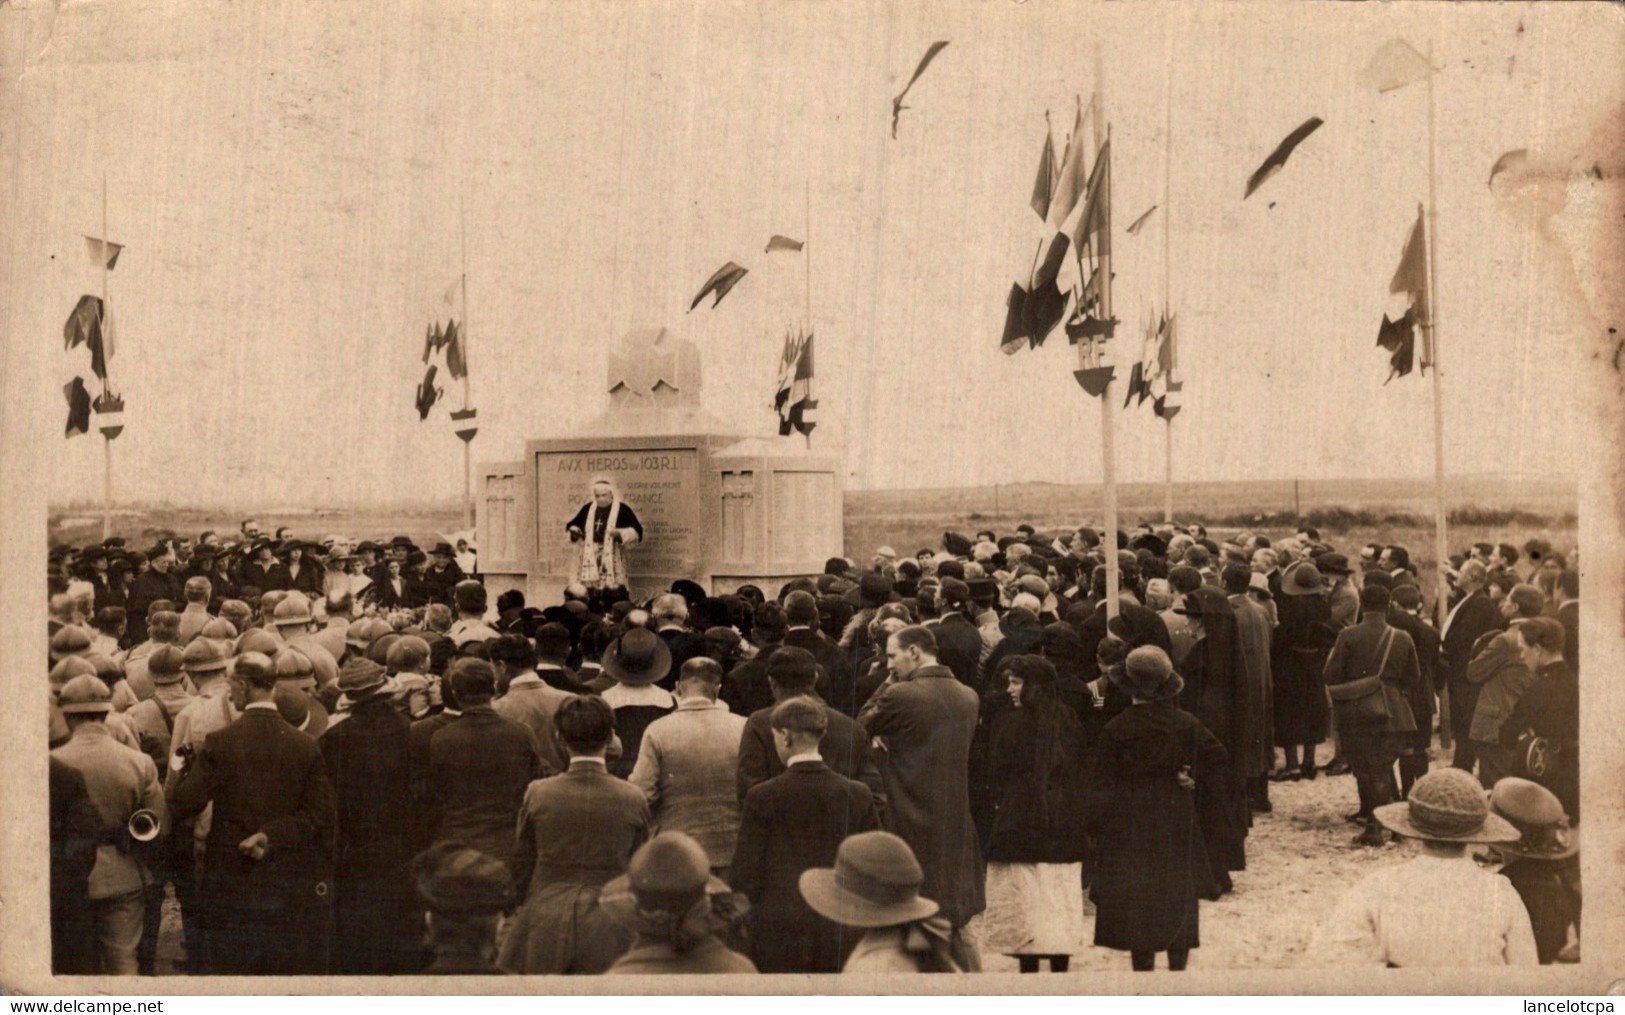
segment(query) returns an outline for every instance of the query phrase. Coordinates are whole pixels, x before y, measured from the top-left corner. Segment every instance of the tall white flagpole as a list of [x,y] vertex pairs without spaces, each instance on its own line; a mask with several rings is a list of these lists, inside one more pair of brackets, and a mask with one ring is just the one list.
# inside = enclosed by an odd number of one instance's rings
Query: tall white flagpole
[[[1107,569],[1106,608],[1108,620],[1118,616],[1120,579],[1117,548],[1118,510],[1115,468],[1115,415],[1113,411],[1114,386],[1108,381],[1100,397],[1102,430],[1101,447],[1103,469],[1104,533],[1102,537]],[[1094,144],[1097,158],[1110,133],[1103,121],[1103,75],[1098,45],[1095,56],[1095,82],[1093,126]],[[1107,246],[1100,259],[1100,314],[1103,321],[1112,320],[1111,293],[1111,267],[1109,249],[1110,206],[1105,210],[1108,227]],[[1080,341],[1078,348],[1080,359],[1084,356],[1085,343]]]
[[[104,170],[102,193],[102,225],[99,258],[101,262],[102,286],[100,319],[98,323],[101,334],[104,374],[108,373],[107,364],[109,357],[107,323],[109,318],[108,307],[108,278],[107,253],[109,245],[108,219],[107,178]],[[104,502],[102,533],[104,541],[112,535],[113,501],[111,449],[112,438],[105,430],[101,433],[104,439]],[[104,400],[110,398],[107,377],[102,377],[102,396]]]
[[[805,238],[803,242],[806,326],[807,334],[805,341],[810,342],[813,336],[813,326],[811,308],[810,265],[812,253],[812,245],[810,227],[810,174],[805,180],[804,203],[804,234]],[[811,444],[810,431],[804,431],[803,435],[806,448],[810,451]],[[808,389],[808,400],[811,401],[811,378],[809,378]],[[806,407],[802,409],[805,416]]]
[[[462,381],[462,408],[465,412],[470,406],[470,335],[468,311],[467,278],[466,205],[460,200],[461,284],[462,316],[460,342],[464,370]],[[472,531],[475,523],[471,452],[472,438],[462,439],[464,475],[464,531]]]
[[1444,478],[1444,455],[1439,338],[1437,326],[1438,289],[1437,282],[1436,111],[1433,53],[1433,45],[1430,39],[1427,53],[1428,125],[1428,175],[1429,187],[1424,246],[1427,256],[1428,286],[1428,304],[1426,317],[1428,353],[1432,370],[1436,542],[1436,608],[1438,626],[1442,631],[1447,615],[1449,589],[1446,571],[1448,564],[1447,517]]
[[[1162,182],[1163,238],[1163,279],[1162,294],[1163,314],[1171,315],[1171,165],[1171,125],[1173,74],[1173,29],[1170,25],[1165,54],[1164,140],[1165,145]],[[1164,416],[1165,454],[1164,522],[1173,522],[1173,512],[1172,417]],[[1164,378],[1166,405],[1166,385],[1173,380],[1178,348],[1170,344],[1169,368]],[[1172,325],[1169,334],[1164,338],[1165,342],[1173,343]]]

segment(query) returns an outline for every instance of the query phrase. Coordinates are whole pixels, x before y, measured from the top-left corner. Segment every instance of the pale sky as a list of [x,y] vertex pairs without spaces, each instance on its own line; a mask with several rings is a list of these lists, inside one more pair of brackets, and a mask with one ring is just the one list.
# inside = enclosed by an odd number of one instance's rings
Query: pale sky
[[[1573,382],[1602,327],[1568,257],[1596,225],[1577,209],[1589,181],[1557,180],[1545,221],[1485,186],[1491,163],[1514,147],[1561,172],[1593,158],[1602,124],[1618,122],[1620,17],[1603,5],[725,4],[173,3],[11,3],[0,12],[9,60],[0,139],[15,173],[6,363],[17,389],[38,394],[22,438],[45,447],[49,498],[100,500],[101,438],[62,439],[62,386],[89,358],[61,350],[61,326],[79,293],[100,291],[80,234],[99,232],[106,173],[111,238],[128,246],[109,282],[120,339],[110,372],[129,403],[114,476],[123,499],[271,505],[448,496],[461,491],[461,456],[440,412],[421,425],[412,406],[427,311],[460,271],[459,219],[466,219],[473,398],[481,413],[478,460],[516,459],[526,439],[571,432],[602,410],[605,353],[623,331],[664,324],[701,347],[706,409],[745,432],[766,435],[784,322],[805,316],[802,261],[761,251],[773,232],[807,240],[821,407],[815,447],[843,449],[851,487],[1099,480],[1099,408],[1076,389],[1066,339],[1008,358],[998,351],[1006,291],[1030,259],[1037,221],[1027,205],[1049,108],[1060,135],[1100,72],[1112,134],[1118,362],[1139,354],[1138,322],[1163,291],[1163,229],[1171,223],[1171,299],[1181,321],[1184,410],[1173,426],[1175,476],[1186,480],[1431,474],[1430,385],[1416,374],[1383,387],[1387,357],[1373,345],[1389,282],[1427,186],[1427,85],[1377,95],[1359,81],[1366,60],[1391,37],[1434,48],[1438,112],[1439,312],[1450,472],[1573,473],[1572,436],[1585,422]],[[1161,479],[1164,428],[1147,406],[1118,417],[1119,477]],[[1279,140],[1310,115],[1326,121],[1273,180],[1243,202],[1245,179]],[[718,309],[685,310],[707,274],[729,259],[753,269]],[[1171,204],[1133,238],[1121,230],[1162,196],[1164,96],[1173,88]],[[951,42],[912,90],[896,141],[889,138],[891,99],[933,39]]]

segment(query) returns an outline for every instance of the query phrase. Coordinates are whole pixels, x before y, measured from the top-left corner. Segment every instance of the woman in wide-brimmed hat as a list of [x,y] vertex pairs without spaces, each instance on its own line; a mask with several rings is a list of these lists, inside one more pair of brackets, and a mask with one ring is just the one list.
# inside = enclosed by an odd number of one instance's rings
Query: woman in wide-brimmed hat
[[676,701],[667,690],[654,685],[671,670],[671,652],[664,640],[646,628],[635,627],[628,630],[608,646],[602,657],[602,672],[617,683],[603,692],[603,699],[614,709],[616,734],[622,746],[622,756],[611,763],[611,773],[627,779],[635,766],[645,729],[652,723],[676,710]]
[[1158,951],[1167,951],[1169,970],[1184,969],[1190,949],[1198,945],[1198,899],[1217,895],[1194,799],[1198,784],[1209,780],[1225,763],[1224,746],[1192,715],[1177,704],[1184,685],[1163,649],[1144,645],[1128,653],[1121,679],[1133,696],[1133,705],[1106,725],[1096,750],[1096,780],[1089,806],[1089,824],[1098,848],[1097,866],[1090,890],[1096,913],[1094,945],[1130,951],[1134,970],[1151,971]]
[[1322,961],[1410,967],[1535,965],[1539,957],[1525,906],[1508,880],[1478,867],[1466,853],[1468,844],[1508,844],[1520,841],[1520,832],[1492,811],[1475,777],[1460,769],[1442,767],[1416,780],[1408,800],[1375,807],[1376,820],[1399,836],[1421,840],[1421,851],[1408,859],[1372,871],[1347,892],[1315,933],[1309,952]]
[[728,885],[710,873],[708,856],[700,844],[684,833],[672,831],[657,835],[633,854],[626,873],[606,883],[599,904],[611,918],[635,934],[631,948],[606,972],[627,975],[714,973],[753,973],[757,971],[750,959],[726,947],[715,933],[726,928],[726,920],[713,910],[714,900],[727,899],[730,906],[738,906],[742,900],[732,898]]
[[866,931],[847,959],[842,972],[888,973],[903,972],[978,972],[979,960],[939,913],[937,903],[918,895],[924,873],[906,841],[887,831],[869,831],[850,836],[839,845],[834,868],[813,868],[801,873],[798,890],[810,908],[830,921]]

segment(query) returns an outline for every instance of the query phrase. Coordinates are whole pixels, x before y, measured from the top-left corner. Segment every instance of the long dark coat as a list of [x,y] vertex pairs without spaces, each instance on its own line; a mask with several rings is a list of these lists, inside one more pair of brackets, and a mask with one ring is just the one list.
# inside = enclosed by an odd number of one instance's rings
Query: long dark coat
[[516,855],[515,820],[530,782],[542,775],[542,761],[535,735],[529,728],[496,715],[490,705],[466,706],[461,716],[431,734],[429,750],[429,770],[426,782],[437,817],[435,841],[462,843],[507,864]]
[[379,694],[354,706],[349,719],[330,728],[318,741],[337,800],[338,825],[334,869],[335,932],[331,971],[339,975],[386,975],[415,972],[428,960],[423,948],[422,906],[416,900],[410,873],[414,827],[409,721],[394,708],[387,695]]
[[1425,748],[1431,739],[1433,718],[1435,713],[1434,699],[1438,688],[1439,636],[1426,620],[1397,608],[1391,608],[1387,615],[1388,623],[1409,635],[1416,650],[1420,679],[1414,686],[1407,688],[1406,694],[1417,728],[1415,736],[1419,746]]
[[1467,669],[1472,657],[1472,648],[1480,636],[1487,632],[1502,629],[1506,622],[1493,602],[1481,588],[1466,597],[1448,621],[1441,638],[1446,685],[1449,695],[1451,731],[1463,740],[1469,737],[1473,715],[1476,710],[1479,687],[1466,679]]
[[[1083,779],[1083,733],[1081,724],[1071,722],[1063,736],[1058,757],[1048,773],[1039,772],[1037,716],[1031,707],[1012,707],[994,722],[988,758],[988,772],[993,798],[992,828],[986,849],[986,860],[1013,863],[1080,863],[1085,854]],[[1074,718],[1068,705],[1056,700],[1054,706]]]
[[953,671],[957,679],[979,693],[983,690],[979,672],[980,657],[983,646],[980,630],[961,612],[950,609],[932,630],[937,642],[939,661]]
[[1278,619],[1271,648],[1271,669],[1274,711],[1273,717],[1275,745],[1284,746],[1321,743],[1326,737],[1329,714],[1322,673],[1337,632],[1331,624],[1329,600],[1323,595],[1283,595],[1277,599]]
[[751,954],[761,972],[837,972],[862,932],[825,920],[809,908],[799,893],[799,876],[810,867],[833,867],[839,844],[847,836],[880,827],[873,799],[867,786],[837,774],[821,761],[804,761],[751,788],[745,796],[738,839],[729,876],[730,886],[750,899]]
[[1202,600],[1204,634],[1188,652],[1181,670],[1186,682],[1179,702],[1224,745],[1227,760],[1197,789],[1197,806],[1215,879],[1223,885],[1226,881],[1225,872],[1245,869],[1245,839],[1251,818],[1244,779],[1245,763],[1237,757],[1245,745],[1255,743],[1254,719],[1249,713],[1246,671],[1232,607],[1221,591],[1206,586],[1189,594]]
[[1226,770],[1224,746],[1193,716],[1168,702],[1134,705],[1105,726],[1097,751],[1096,775],[1088,816],[1099,854],[1089,895],[1096,908],[1094,945],[1124,950],[1154,951],[1198,946],[1198,898],[1212,898],[1215,892],[1193,794],[1178,783],[1177,774],[1187,766],[1199,784],[1213,772]]
[[[260,975],[325,974],[331,937],[331,865],[336,817],[335,798],[317,742],[283,721],[275,710],[249,708],[233,724],[209,734],[191,766],[173,787],[169,800],[172,818],[177,824],[197,815],[212,801],[213,816],[198,888],[209,901],[207,960],[212,972]],[[260,831],[269,839],[265,858],[256,861],[238,851],[238,844]]]
[[1275,742],[1273,736],[1273,689],[1270,665],[1272,629],[1268,610],[1247,593],[1228,597],[1236,615],[1237,631],[1245,667],[1248,720],[1241,732],[1241,738],[1235,746],[1237,771],[1245,778],[1256,778],[1267,774],[1273,766]]
[[959,682],[945,665],[921,666],[906,680],[882,686],[859,713],[858,720],[869,736],[883,738],[884,748],[876,758],[886,790],[890,829],[910,844],[925,874],[921,894],[938,902],[943,916],[957,928],[985,908],[984,871],[968,798],[968,759],[980,709],[976,693]]
[[[855,721],[824,704],[828,725],[819,745],[819,752],[825,763],[832,771],[848,779],[860,781],[871,789],[879,802],[883,800],[883,784],[869,749],[868,737]],[[784,772],[786,766],[774,747],[770,719],[772,707],[759,709],[748,717],[739,745],[737,781],[738,797],[742,804],[750,789]]]

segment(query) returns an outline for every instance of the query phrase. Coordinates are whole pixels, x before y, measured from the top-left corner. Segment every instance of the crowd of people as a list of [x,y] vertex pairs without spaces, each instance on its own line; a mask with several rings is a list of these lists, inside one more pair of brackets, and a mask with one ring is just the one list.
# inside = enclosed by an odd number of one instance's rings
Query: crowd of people
[[[949,533],[910,558],[883,546],[866,563],[832,558],[821,575],[712,595],[692,580],[634,602],[618,563],[564,587],[562,604],[537,609],[514,589],[490,599],[466,543],[304,541],[244,521],[238,538],[162,536],[140,553],[118,541],[50,550],[52,960],[58,973],[155,973],[164,902],[177,904],[187,974],[601,973],[979,971],[985,955],[1012,955],[1023,972],[1062,971],[1089,945],[1128,952],[1132,969],[1183,969],[1199,942],[1198,901],[1221,901],[1245,869],[1254,814],[1271,811],[1271,784],[1351,773],[1355,849],[1418,838],[1423,851],[1356,884],[1315,934],[1314,951],[1328,960],[1400,965],[1573,961],[1579,944],[1577,561],[1544,543],[1475,545],[1451,560],[1442,627],[1404,547],[1364,545],[1351,560],[1308,527],[1282,539],[1242,531],[1218,542],[1201,526],[1143,525],[1106,544],[1096,530]],[[1106,605],[1109,553],[1121,578],[1115,610]]]

